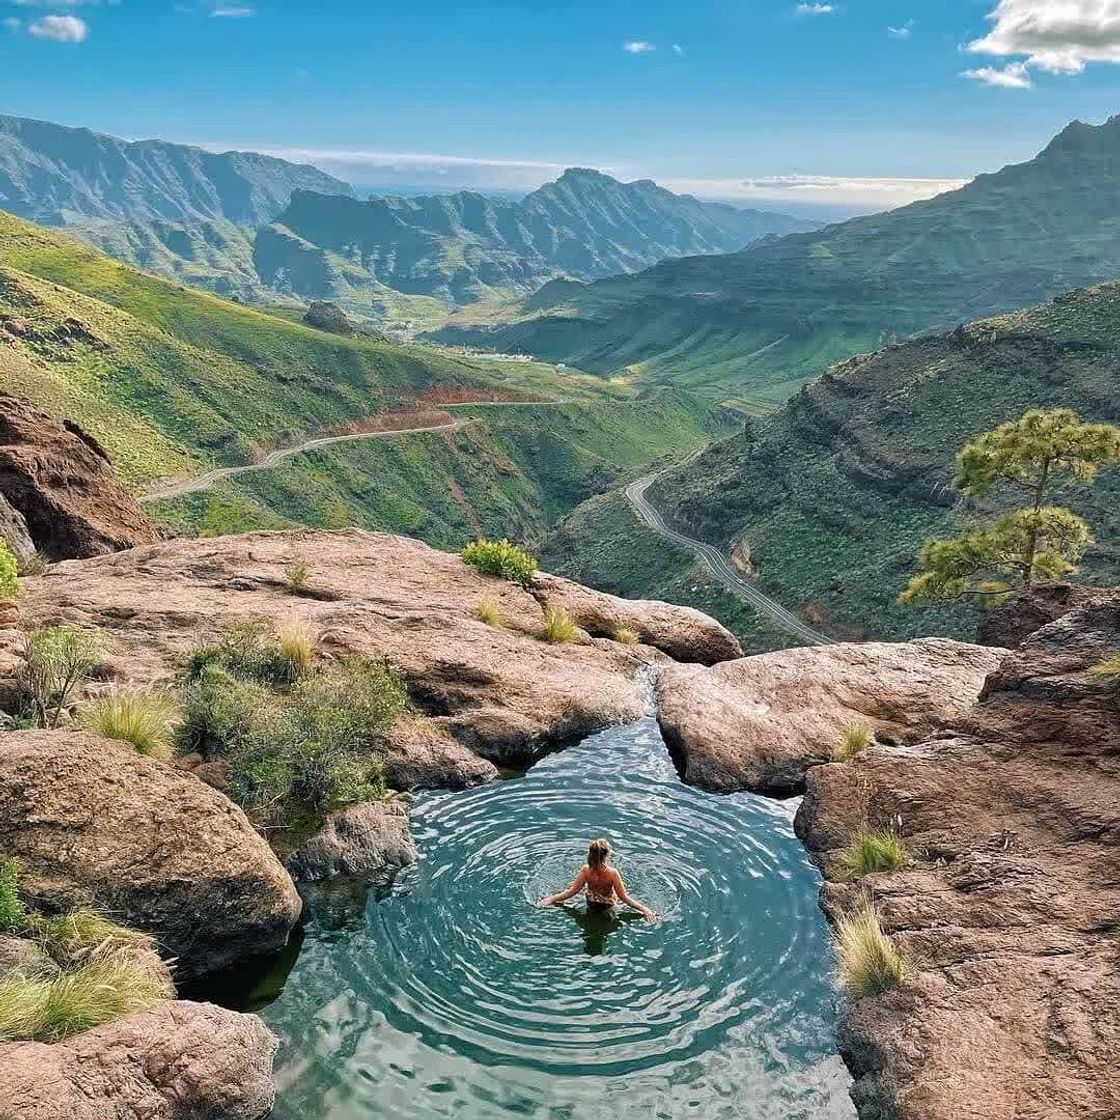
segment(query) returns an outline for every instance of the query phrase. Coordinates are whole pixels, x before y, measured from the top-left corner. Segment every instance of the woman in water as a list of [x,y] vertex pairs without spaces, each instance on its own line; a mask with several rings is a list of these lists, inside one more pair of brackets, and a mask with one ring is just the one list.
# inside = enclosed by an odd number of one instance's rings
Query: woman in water
[[642,914],[647,921],[652,921],[655,916],[653,911],[628,895],[620,873],[614,868],[609,866],[610,846],[606,839],[595,839],[589,846],[587,862],[581,869],[572,884],[563,891],[540,899],[538,905],[548,906],[568,900],[586,889],[587,904],[591,907],[612,908],[616,898]]

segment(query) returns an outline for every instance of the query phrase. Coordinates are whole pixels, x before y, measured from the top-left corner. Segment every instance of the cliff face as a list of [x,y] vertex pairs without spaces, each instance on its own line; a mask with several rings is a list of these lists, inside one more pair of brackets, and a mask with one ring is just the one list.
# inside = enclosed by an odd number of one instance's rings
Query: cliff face
[[[890,992],[857,1000],[845,1012],[840,1039],[842,1053],[857,1080],[853,1093],[862,1117],[904,1120],[1103,1120],[1120,1115],[1120,1077],[1114,1060],[1120,1038],[1120,677],[1093,669],[1120,650],[1120,594],[1085,605],[1036,632],[989,677],[978,704],[949,731],[906,749],[872,748],[852,763],[811,769],[796,829],[826,871],[823,905],[836,913],[866,894],[873,898],[883,926],[911,960],[911,978]],[[867,876],[855,883],[834,881],[832,857],[864,825],[898,830],[914,858],[906,870]]]

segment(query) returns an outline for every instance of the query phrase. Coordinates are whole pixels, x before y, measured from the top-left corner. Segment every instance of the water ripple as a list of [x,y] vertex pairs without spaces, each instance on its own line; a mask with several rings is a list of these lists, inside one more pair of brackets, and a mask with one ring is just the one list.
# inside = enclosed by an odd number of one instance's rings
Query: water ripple
[[[304,949],[280,999],[262,1013],[283,1041],[278,1070],[281,1093],[276,1115],[284,1120],[531,1116],[554,1120],[637,1116],[723,1118],[851,1118],[845,1074],[832,1046],[833,1003],[827,935],[816,907],[816,878],[791,830],[791,806],[745,795],[717,798],[680,785],[652,720],[602,734],[543,762],[522,779],[417,799],[412,820],[422,860],[384,896],[359,911],[315,909]],[[582,904],[539,910],[535,899],[566,886],[594,835],[609,837],[630,893],[658,911],[654,924],[625,913],[590,914]]]

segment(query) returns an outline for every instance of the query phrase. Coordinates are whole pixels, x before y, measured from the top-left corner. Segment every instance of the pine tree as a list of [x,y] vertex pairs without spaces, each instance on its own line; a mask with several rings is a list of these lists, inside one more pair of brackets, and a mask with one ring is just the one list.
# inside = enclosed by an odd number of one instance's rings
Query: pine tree
[[1081,484],[1091,484],[1100,465],[1120,460],[1120,427],[1085,422],[1070,409],[1032,410],[967,444],[957,457],[954,487],[968,498],[982,498],[999,487],[1021,493],[1030,504],[998,517],[993,524],[954,537],[928,541],[919,554],[919,570],[900,596],[900,601],[957,600],[971,596],[987,602],[1039,580],[1052,580],[1073,573],[1083,553],[1093,541],[1088,525],[1068,508],[1045,505],[1049,486],[1062,474]]

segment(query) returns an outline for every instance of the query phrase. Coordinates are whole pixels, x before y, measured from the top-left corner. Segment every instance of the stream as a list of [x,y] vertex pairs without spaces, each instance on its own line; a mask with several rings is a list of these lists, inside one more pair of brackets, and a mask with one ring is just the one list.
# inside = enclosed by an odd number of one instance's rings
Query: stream
[[[792,831],[794,805],[745,794],[717,797],[681,784],[653,719],[604,732],[542,761],[524,776],[464,792],[419,794],[411,812],[421,860],[389,888],[373,893],[334,888],[311,899],[303,942],[289,974],[264,981],[242,1004],[255,1007],[279,1038],[277,1120],[418,1120],[523,1117],[571,1120],[629,1117],[716,1120],[850,1120],[849,1077],[834,1049],[835,991],[828,931],[815,899],[820,880]],[[536,898],[565,886],[584,859],[589,838],[608,836],[630,892],[659,913],[652,925],[628,913],[590,914],[582,904],[540,910]]]

